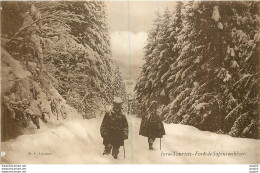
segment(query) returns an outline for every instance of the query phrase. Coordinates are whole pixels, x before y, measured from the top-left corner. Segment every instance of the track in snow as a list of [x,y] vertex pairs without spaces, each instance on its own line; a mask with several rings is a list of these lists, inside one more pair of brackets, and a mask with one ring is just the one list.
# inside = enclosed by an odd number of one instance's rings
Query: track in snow
[[[141,119],[132,116],[132,129],[131,126],[131,118],[129,114],[128,118],[129,128],[129,139],[125,141],[126,160],[124,159],[123,152],[123,147],[120,148],[119,160],[114,160],[111,155],[105,156],[102,155],[103,149],[102,139],[99,131],[102,118],[100,117],[89,120],[72,120],[50,128],[43,128],[36,133],[28,135],[22,135],[15,139],[2,143],[2,149],[6,154],[2,159],[1,163],[32,164],[81,164],[96,163],[113,164],[150,163],[154,164],[159,163],[204,163],[232,163],[236,164],[243,163],[260,163],[259,152],[260,140],[236,138],[233,138],[227,135],[220,135],[209,132],[204,132],[190,126],[171,124],[165,124],[166,134],[162,140],[162,150],[160,151],[158,138],[154,144],[156,150],[152,151],[148,150],[147,138],[138,135]],[[181,153],[188,152],[195,153],[196,151],[201,152],[233,152],[246,153],[242,156],[222,156],[220,157],[214,156],[160,156],[164,153],[172,153],[176,152]],[[48,155],[41,155],[38,153],[46,154]],[[132,134],[133,140],[130,139]]]

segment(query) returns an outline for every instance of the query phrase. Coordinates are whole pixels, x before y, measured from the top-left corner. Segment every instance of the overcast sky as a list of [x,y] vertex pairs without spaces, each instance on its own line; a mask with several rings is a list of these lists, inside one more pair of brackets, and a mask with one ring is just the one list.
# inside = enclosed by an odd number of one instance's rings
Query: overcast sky
[[[135,1],[127,2],[129,1],[108,1],[107,4],[107,12],[108,22],[110,29],[111,46],[114,60],[120,65],[120,64],[124,63],[124,67],[130,64],[130,61],[133,66],[140,66],[144,63],[143,58],[143,49],[146,43],[147,34],[150,29],[152,25],[152,22],[155,16],[156,11],[162,12],[166,7],[173,9],[175,5],[175,2],[171,2],[145,1],[141,2]],[[135,69],[131,72],[140,72]],[[120,70],[124,73],[125,68]],[[130,49],[130,59],[129,56],[129,47]]]

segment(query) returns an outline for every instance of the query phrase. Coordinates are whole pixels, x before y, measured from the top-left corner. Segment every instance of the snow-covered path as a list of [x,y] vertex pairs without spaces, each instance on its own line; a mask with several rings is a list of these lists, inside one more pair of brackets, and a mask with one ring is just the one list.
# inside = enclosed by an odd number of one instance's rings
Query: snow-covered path
[[[43,128],[34,134],[20,136],[14,140],[10,140],[1,144],[2,150],[7,153],[2,159],[2,163],[15,163],[32,164],[36,163],[43,164],[61,164],[65,163],[70,164],[86,164],[90,163],[94,164],[102,163],[106,164],[133,163],[202,163],[260,163],[259,150],[260,140],[232,138],[231,136],[214,134],[209,132],[203,132],[193,127],[173,124],[165,125],[167,135],[162,140],[162,150],[160,151],[158,138],[154,144],[156,150],[152,151],[148,150],[147,138],[138,135],[140,124],[140,119],[132,116],[132,131],[130,126],[129,140],[125,141],[126,159],[123,156],[123,149],[121,146],[118,160],[114,160],[111,155],[105,156],[102,155],[103,149],[102,139],[100,135],[99,129],[102,119],[101,117],[89,120],[73,120],[51,128]],[[233,152],[245,153],[245,155],[239,156],[190,156],[176,155],[166,156],[162,156],[162,152],[174,154],[175,151],[179,153],[190,152],[195,154],[197,151],[202,153],[215,152]],[[131,123],[131,119],[129,115],[128,120],[129,126]],[[130,139],[132,134],[133,140]]]

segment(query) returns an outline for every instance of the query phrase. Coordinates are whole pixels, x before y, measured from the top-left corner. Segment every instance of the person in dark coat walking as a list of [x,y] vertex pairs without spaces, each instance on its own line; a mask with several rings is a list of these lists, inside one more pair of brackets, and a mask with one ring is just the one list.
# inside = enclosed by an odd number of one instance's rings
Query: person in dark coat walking
[[120,146],[124,146],[124,140],[128,139],[128,123],[126,117],[122,112],[122,102],[121,98],[117,97],[115,97],[113,101],[113,108],[110,112],[106,112],[100,128],[101,136],[103,139],[103,144],[105,145],[105,149],[103,155],[109,155],[112,148],[112,156],[116,159],[118,158],[119,150]]
[[147,137],[148,137],[149,150],[154,150],[153,145],[154,142],[156,138],[162,138],[164,134],[165,136],[165,131],[164,126],[160,118],[157,113],[157,102],[155,101],[153,101],[147,111],[147,116],[144,116],[142,119],[140,127],[139,134],[140,135]]

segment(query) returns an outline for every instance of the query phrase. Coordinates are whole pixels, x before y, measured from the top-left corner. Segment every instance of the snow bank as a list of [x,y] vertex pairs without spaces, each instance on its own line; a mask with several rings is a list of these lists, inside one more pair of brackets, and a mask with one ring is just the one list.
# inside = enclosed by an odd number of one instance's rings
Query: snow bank
[[[215,164],[239,164],[258,163],[260,162],[259,155],[260,144],[260,140],[240,138],[234,138],[227,135],[217,134],[205,131],[201,131],[194,127],[185,125],[177,124],[165,124],[166,135],[161,139],[162,143],[162,149],[160,152],[160,147],[159,138],[155,141],[154,145],[156,149],[155,151],[151,151],[147,150],[148,147],[147,138],[138,135],[138,133],[140,122],[139,120],[134,118],[133,130],[134,152],[134,163],[154,163],[169,164],[167,163],[175,164],[209,164],[207,163]],[[209,152],[216,153],[216,156],[162,156],[162,152],[165,153],[184,153]],[[246,153],[242,156],[223,156],[217,155],[220,153],[232,153],[234,152],[241,153]]]
[[[107,163],[132,163],[132,155],[133,157],[133,163],[187,163],[222,163],[220,164],[229,163],[235,164],[248,163],[260,163],[259,152],[260,140],[236,138],[225,135],[216,134],[209,132],[201,131],[193,127],[179,124],[165,124],[166,134],[162,139],[162,150],[159,149],[159,140],[157,139],[154,144],[156,150],[152,151],[148,150],[147,138],[138,135],[141,119],[128,116],[128,123],[133,125],[130,128],[129,139],[125,141],[126,160],[123,156],[123,147],[120,148],[119,160],[114,160],[111,155],[105,156],[102,155],[103,149],[102,139],[100,136],[99,128],[102,120],[101,116],[95,116],[100,118],[88,120],[75,120],[68,122],[49,128],[42,129],[36,133],[31,135],[23,135],[13,140],[2,143],[2,149],[6,154],[2,159],[2,163],[18,163],[22,164],[35,163],[48,164],[46,163],[59,164],[70,164]],[[185,153],[192,152],[214,152],[218,153],[233,152],[246,153],[242,156],[196,156],[162,156],[162,153]],[[45,154],[40,156],[39,152]],[[133,141],[133,149],[132,146],[131,141]],[[133,138],[131,139],[131,133]]]
[[[31,66],[29,70],[21,64],[21,62],[16,60],[10,55],[2,47],[1,52],[1,72],[2,82],[1,89],[2,95],[6,95],[6,91],[11,91],[14,96],[14,100],[18,102],[26,100],[30,101],[29,107],[23,108],[19,107],[22,111],[20,112],[16,111],[16,115],[23,114],[24,109],[30,109],[30,112],[39,117],[43,121],[49,123],[59,123],[64,120],[73,119],[82,119],[82,117],[77,111],[77,110],[71,107],[67,104],[65,99],[60,95],[53,85],[55,79],[46,71],[37,69]],[[6,107],[3,107],[2,116],[2,140],[4,141],[16,137],[21,134],[34,133],[37,129],[36,125],[30,125],[32,120],[28,119],[26,123],[21,121],[22,120],[17,121],[10,118],[4,109]],[[29,123],[29,126],[21,126],[22,123],[26,124]],[[41,121],[41,127],[46,126]]]
[[127,159],[123,159],[123,155],[122,148],[120,150],[119,160],[115,161],[110,154],[110,156],[102,156],[103,148],[102,139],[100,135],[99,129],[101,122],[101,117],[96,119],[86,120],[78,120],[66,121],[59,125],[55,125],[51,128],[40,129],[37,133],[29,135],[23,135],[13,140],[11,140],[2,143],[2,150],[7,154],[2,158],[2,162],[6,163],[43,164],[51,163],[52,164],[69,164],[106,163],[131,163],[130,147],[130,143],[127,144]]

